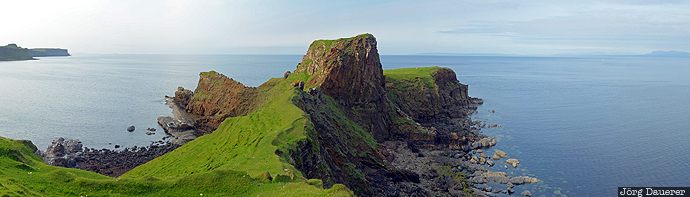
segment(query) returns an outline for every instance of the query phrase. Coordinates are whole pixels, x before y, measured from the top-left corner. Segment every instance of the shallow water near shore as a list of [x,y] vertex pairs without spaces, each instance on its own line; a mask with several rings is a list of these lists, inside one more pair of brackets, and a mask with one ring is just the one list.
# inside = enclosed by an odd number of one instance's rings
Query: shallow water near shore
[[[461,82],[469,85],[470,95],[485,99],[474,118],[490,123],[500,124],[501,128],[485,128],[484,133],[498,138],[497,148],[522,161],[513,173],[539,177],[544,182],[526,187],[534,194],[549,196],[560,194],[575,196],[614,196],[618,186],[690,186],[690,180],[690,92],[690,58],[612,57],[567,58],[507,57],[384,56],[382,62],[384,68],[410,67],[436,65],[454,68]],[[76,55],[72,57],[46,58],[36,61],[0,62],[0,136],[31,140],[42,150],[56,137],[77,138],[89,147],[112,148],[116,143],[123,146],[146,145],[163,137],[163,131],[157,126],[156,118],[161,115],[170,115],[170,110],[164,103],[164,95],[172,95],[177,85],[194,89],[201,71],[216,70],[251,86],[256,86],[272,77],[281,77],[284,71],[293,70],[302,57],[298,55],[272,56],[242,55]],[[145,135],[146,127],[159,128],[155,135]],[[130,125],[135,125],[137,130],[130,133],[125,130]]]

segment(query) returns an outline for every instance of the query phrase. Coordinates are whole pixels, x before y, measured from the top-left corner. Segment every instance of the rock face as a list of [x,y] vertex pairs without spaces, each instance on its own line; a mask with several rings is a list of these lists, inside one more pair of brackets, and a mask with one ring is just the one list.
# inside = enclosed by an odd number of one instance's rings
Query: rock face
[[224,75],[213,71],[201,73],[197,87],[188,103],[184,104],[185,100],[183,96],[188,96],[189,92],[184,91],[180,92],[181,98],[177,99],[178,94],[176,93],[176,99],[183,103],[187,112],[200,116],[196,121],[198,128],[202,128],[207,127],[206,131],[211,131],[218,127],[225,118],[244,115],[254,110],[257,105],[259,99],[257,98],[258,92],[256,87],[248,87]]
[[39,153],[43,158],[45,162],[51,165],[58,166],[73,168],[78,167],[78,162],[83,161],[83,147],[80,141],[71,139],[58,138],[53,140],[52,144],[47,148],[45,152]]
[[405,86],[399,85],[399,81],[387,80],[387,87],[394,99],[391,99],[408,115],[418,122],[423,124],[438,121],[443,121],[452,118],[457,118],[466,116],[467,114],[457,112],[465,112],[464,108],[471,106],[472,98],[468,96],[468,90],[467,85],[462,84],[457,80],[455,72],[447,68],[436,68],[432,75],[433,85],[423,84],[425,79],[417,78],[412,79],[404,83],[415,84],[419,84],[414,86]]
[[[474,108],[468,107],[474,100],[467,96],[467,86],[460,84],[455,77],[455,73],[449,69],[440,69],[429,75],[436,89],[407,89],[396,89],[393,94],[405,98],[393,102],[387,89],[387,82],[380,62],[375,38],[368,33],[354,37],[331,40],[318,40],[311,44],[302,61],[292,75],[306,74],[308,79],[303,87],[296,90],[310,89],[308,92],[298,91],[299,95],[293,102],[307,114],[314,128],[307,128],[311,140],[300,143],[295,151],[288,153],[294,164],[306,177],[322,179],[327,187],[335,183],[343,183],[360,195],[371,196],[411,194],[428,195],[428,190],[419,184],[422,176],[412,171],[400,169],[391,164],[392,160],[385,155],[393,156],[384,148],[376,146],[381,142],[398,139],[408,142],[408,147],[415,148],[415,141],[420,140],[434,141],[437,132],[433,125],[426,127],[417,123],[416,119],[437,123],[449,124],[451,118],[464,118]],[[413,158],[425,158],[424,154],[418,151]],[[460,123],[448,127],[462,128]],[[366,139],[367,134],[373,135],[374,139]],[[302,83],[297,81],[292,83],[297,87]],[[486,157],[476,161],[486,162]],[[416,109],[431,107],[432,111],[425,109]],[[447,137],[450,129],[445,129]],[[425,97],[417,100],[420,95]]]
[[325,94],[335,99],[338,103],[346,108],[346,112],[351,118],[371,132],[377,140],[382,140],[390,137],[390,109],[385,99],[385,81],[378,53],[376,38],[370,34],[363,34],[350,38],[343,38],[335,40],[317,40],[312,43],[302,61],[295,72],[305,73],[313,77],[306,83],[307,87],[317,87]]

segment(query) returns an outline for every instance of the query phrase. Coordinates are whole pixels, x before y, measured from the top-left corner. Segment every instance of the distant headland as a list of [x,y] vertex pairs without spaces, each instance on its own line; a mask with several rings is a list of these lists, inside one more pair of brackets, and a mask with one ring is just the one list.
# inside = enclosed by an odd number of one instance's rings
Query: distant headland
[[9,44],[5,46],[0,46],[0,61],[10,61],[31,60],[35,60],[35,57],[40,57],[61,56],[70,56],[67,49],[53,48],[35,48],[31,49],[19,47],[18,45],[14,44]]

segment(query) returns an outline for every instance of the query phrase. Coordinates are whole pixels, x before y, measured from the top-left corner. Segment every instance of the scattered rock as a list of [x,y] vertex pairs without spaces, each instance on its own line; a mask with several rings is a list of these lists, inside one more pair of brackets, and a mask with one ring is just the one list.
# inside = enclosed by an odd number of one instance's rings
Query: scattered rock
[[135,127],[136,126],[132,125],[128,127],[127,130],[128,132],[132,132],[135,131]]
[[156,129],[154,128],[148,128],[145,130],[150,131],[156,131]]
[[486,164],[491,167],[495,165],[495,164],[492,160],[488,160],[487,159]]
[[508,159],[507,158],[506,163],[510,164],[513,168],[517,168],[518,164],[519,166],[520,161],[516,159]]
[[115,145],[114,148],[117,148],[115,149],[122,147],[119,145]]

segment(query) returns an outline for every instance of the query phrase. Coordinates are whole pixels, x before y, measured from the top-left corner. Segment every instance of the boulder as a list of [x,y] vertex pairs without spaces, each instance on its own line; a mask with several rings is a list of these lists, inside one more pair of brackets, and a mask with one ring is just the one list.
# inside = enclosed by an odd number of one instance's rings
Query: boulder
[[508,156],[506,152],[496,149],[495,148],[493,155],[492,154],[492,159],[497,160],[501,160],[499,159],[504,158]]
[[510,164],[513,168],[515,168],[519,165],[520,161],[516,159],[508,159],[507,158],[506,163]]
[[128,127],[127,130],[128,132],[132,132],[135,131],[135,127],[136,126],[132,125]]
[[290,76],[291,72],[292,71],[286,71],[283,76],[284,79],[286,79]]

